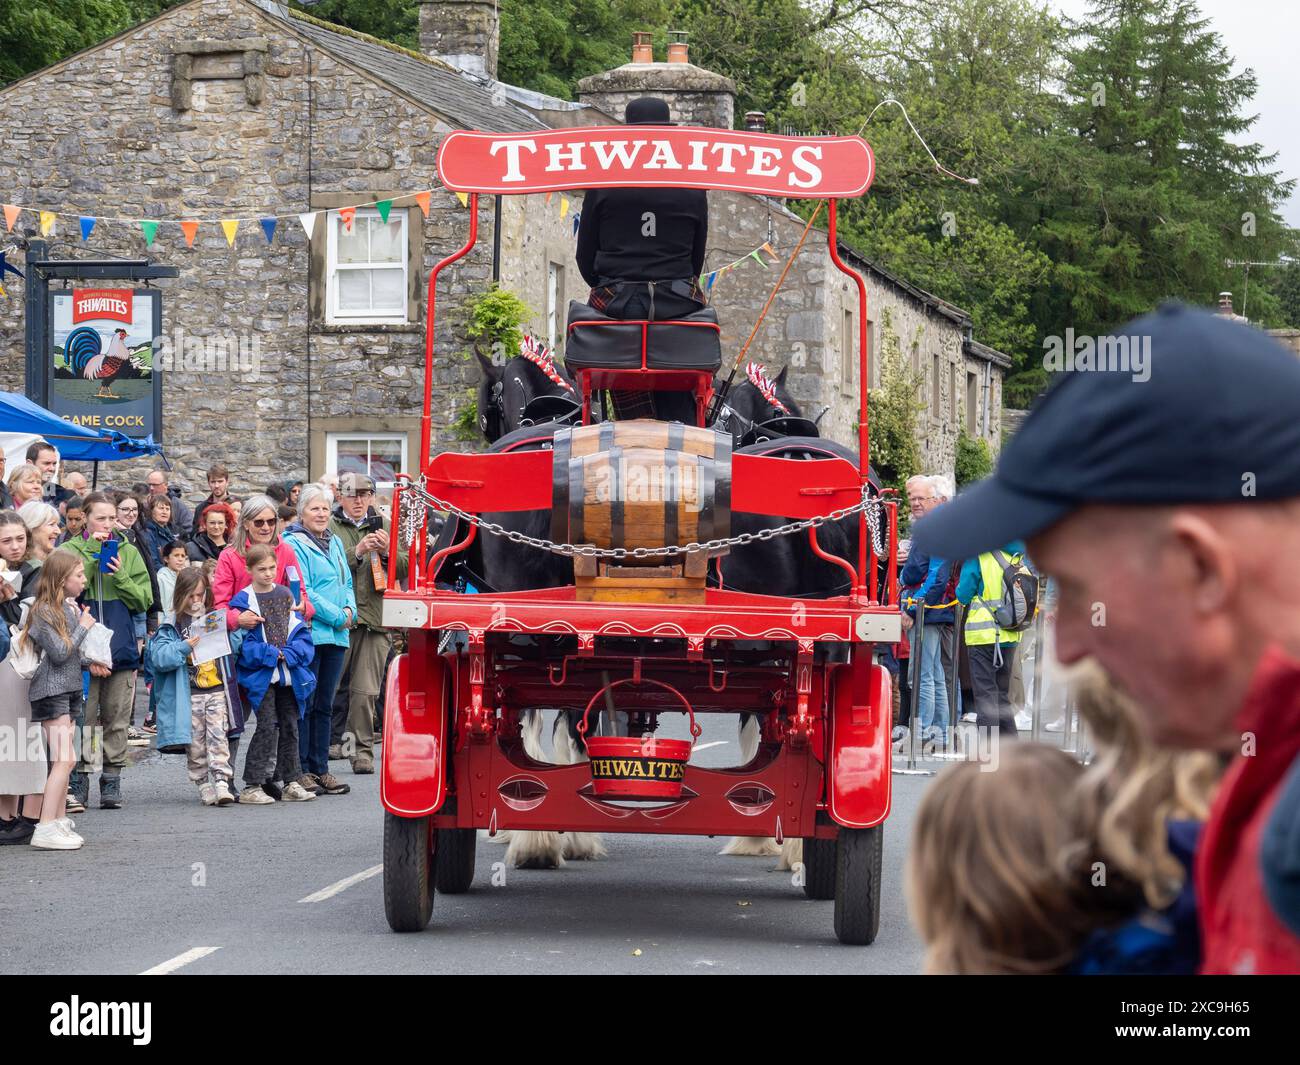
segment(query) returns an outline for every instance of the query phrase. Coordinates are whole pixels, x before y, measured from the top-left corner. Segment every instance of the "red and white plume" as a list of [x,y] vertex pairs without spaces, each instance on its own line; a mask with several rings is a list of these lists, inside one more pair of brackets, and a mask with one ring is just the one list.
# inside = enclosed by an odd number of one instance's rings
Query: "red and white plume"
[[745,373],[747,378],[759,391],[768,404],[782,414],[789,415],[790,411],[777,396],[775,383],[771,379],[761,365],[754,361],[746,362]]
[[574,392],[574,387],[562,377],[555,366],[552,354],[541,341],[529,334],[525,334],[521,340],[520,349],[520,354],[539,368],[552,382],[561,386],[567,391]]

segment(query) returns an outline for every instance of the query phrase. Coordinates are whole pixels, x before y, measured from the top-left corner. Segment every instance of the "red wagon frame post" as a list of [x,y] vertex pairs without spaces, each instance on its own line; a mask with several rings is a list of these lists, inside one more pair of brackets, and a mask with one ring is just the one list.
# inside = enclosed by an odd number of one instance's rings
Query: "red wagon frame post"
[[[811,535],[814,553],[853,574],[848,595],[804,602],[710,587],[702,603],[577,601],[574,587],[466,595],[435,585],[441,560],[471,546],[478,527],[430,558],[425,520],[409,547],[408,589],[396,587],[400,521],[394,521],[384,624],[408,629],[411,642],[388,676],[380,794],[386,817],[386,881],[390,832],[402,836],[398,853],[441,865],[440,838],[486,829],[797,836],[814,843],[879,828],[890,806],[890,694],[888,676],[870,656],[871,645],[898,641],[898,607],[879,602],[876,554],[864,509],[858,509],[859,557],[845,561],[823,551]],[[552,453],[545,451],[431,455],[437,283],[442,271],[470,253],[477,243],[479,196],[628,186],[698,188],[827,201],[830,260],[858,288],[859,465],[837,457],[811,463],[764,455],[733,454],[731,510],[801,519],[822,517],[865,500],[869,479],[867,291],[864,280],[838,255],[837,199],[863,195],[875,174],[871,148],[859,137],[797,137],[692,127],[620,126],[509,134],[454,131],[440,145],[437,171],[446,188],[466,194],[470,228],[465,243],[432,267],[428,280],[419,476],[428,494],[471,514],[551,509]],[[718,771],[690,765],[682,800],[652,809],[623,810],[593,794],[587,765],[542,765],[522,756],[515,708],[591,704],[602,691],[627,683],[626,672],[676,693],[701,711],[738,713],[768,706],[763,725],[763,756],[749,765]],[[560,659],[497,669],[490,645],[515,633],[573,640]],[[775,671],[735,662],[727,648],[750,640],[789,648],[787,666]],[[423,927],[431,900],[422,896],[430,877],[413,876],[392,927]],[[613,372],[641,374],[644,388],[690,371],[656,371],[644,363],[637,370],[582,370],[585,422],[593,386]],[[665,709],[647,685],[634,684],[637,711],[654,719]],[[884,502],[891,594],[895,564],[896,504]],[[449,632],[463,641],[455,653],[440,653],[436,640]],[[412,480],[400,474],[393,509],[398,516]],[[872,930],[841,933],[845,941],[870,942]],[[849,647],[842,661],[818,648]]]

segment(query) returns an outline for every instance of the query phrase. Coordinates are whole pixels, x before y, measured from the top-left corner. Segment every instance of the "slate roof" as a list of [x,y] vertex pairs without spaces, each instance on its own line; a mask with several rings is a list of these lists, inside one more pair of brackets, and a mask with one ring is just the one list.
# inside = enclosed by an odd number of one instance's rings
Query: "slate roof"
[[431,58],[418,58],[407,51],[347,30],[327,28],[318,22],[296,16],[285,6],[272,0],[248,1],[298,35],[377,80],[412,98],[461,127],[499,133],[527,132],[550,128],[535,115],[507,99],[499,104],[494,102],[492,91],[483,82]]

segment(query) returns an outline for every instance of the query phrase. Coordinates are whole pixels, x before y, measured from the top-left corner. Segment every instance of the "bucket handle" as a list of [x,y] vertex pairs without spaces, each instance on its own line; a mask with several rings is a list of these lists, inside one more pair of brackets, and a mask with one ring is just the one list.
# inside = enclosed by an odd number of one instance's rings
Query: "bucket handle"
[[681,692],[667,683],[648,677],[632,677],[617,680],[604,686],[594,694],[585,709],[582,718],[578,724],[577,729],[585,748],[585,738],[588,727],[588,716],[592,708],[605,693],[614,688],[629,684],[654,684],[669,691],[682,701],[690,720],[690,730],[692,737],[692,746],[702,733],[702,728],[696,721],[691,704]]

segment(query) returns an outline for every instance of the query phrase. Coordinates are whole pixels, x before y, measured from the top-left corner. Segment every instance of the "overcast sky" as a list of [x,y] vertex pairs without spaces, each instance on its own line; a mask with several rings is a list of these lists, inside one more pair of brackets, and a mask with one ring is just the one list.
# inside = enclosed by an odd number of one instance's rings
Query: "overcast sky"
[[[1199,7],[1221,37],[1238,70],[1249,66],[1255,73],[1259,88],[1249,111],[1259,115],[1250,132],[1251,138],[1279,155],[1274,165],[1284,179],[1300,177],[1300,4],[1300,0],[1199,0]],[[1087,0],[1047,0],[1054,8],[1074,18],[1084,18],[1090,6]],[[1292,227],[1300,227],[1300,192],[1296,192],[1282,210],[1286,220]]]

